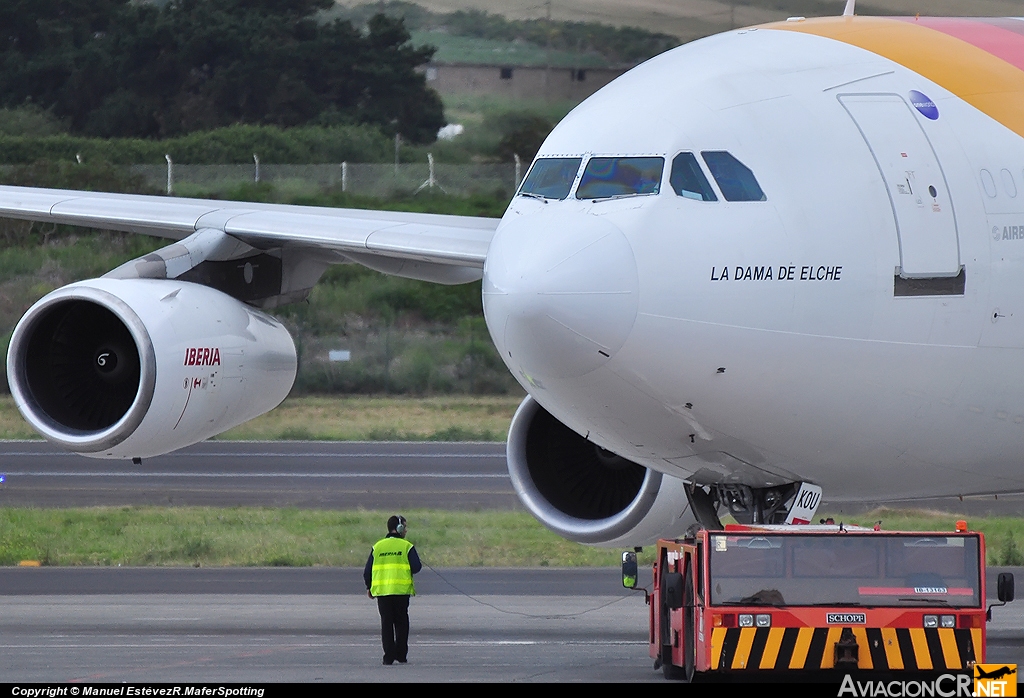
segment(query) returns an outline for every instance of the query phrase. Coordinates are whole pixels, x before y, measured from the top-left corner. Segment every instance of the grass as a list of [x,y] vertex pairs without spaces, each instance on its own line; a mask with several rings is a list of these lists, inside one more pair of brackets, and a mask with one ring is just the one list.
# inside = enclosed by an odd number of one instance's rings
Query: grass
[[11,440],[37,440],[42,439],[23,419],[15,406],[13,399],[10,395],[0,395],[0,439]]
[[[967,517],[970,530],[985,533],[988,565],[1024,565],[1024,553],[1020,552],[1024,544],[1024,519],[1017,517]],[[965,517],[945,512],[929,510],[879,508],[859,515],[845,517],[834,515],[835,520],[869,527],[881,520],[883,530],[938,531],[953,531],[956,520]],[[820,517],[831,515],[823,512]]]
[[[69,566],[363,566],[370,547],[382,534],[381,527],[391,512],[369,511],[333,511],[244,507],[227,509],[203,507],[98,507],[73,509],[0,508],[0,565],[14,565],[23,560],[37,560],[46,565]],[[424,510],[406,512],[410,523],[409,539],[415,543],[423,561],[432,566],[513,567],[589,567],[618,565],[620,552],[614,549],[597,549],[569,542],[548,531],[526,512],[453,512]],[[1010,517],[974,517],[971,528],[987,534],[988,565],[1024,564],[1017,541],[1024,541],[1024,520]],[[933,511],[877,509],[847,522],[870,525],[881,518],[885,530],[953,530],[954,515]],[[650,564],[654,548],[649,546],[641,556],[640,564]]]
[[308,397],[290,398],[281,406],[267,414],[226,432],[218,438],[232,440],[398,440],[503,441],[512,417],[522,398],[502,396],[451,396],[422,398],[347,397],[339,398]]
[[[372,544],[383,535],[382,527],[391,512],[244,508],[223,509],[198,507],[167,508],[151,507],[100,507],[64,510],[0,508],[0,565],[15,565],[22,560],[39,560],[43,565],[78,566],[363,566]],[[415,544],[423,561],[431,566],[528,567],[577,567],[616,566],[619,561],[619,551],[591,548],[563,540],[523,512],[446,512],[429,510],[404,512],[410,523],[409,540]]]
[[[504,441],[513,414],[522,398],[514,396],[452,396],[421,398],[383,397],[291,397],[273,411],[228,431],[216,438],[223,440],[277,440],[408,441],[442,440],[447,441]],[[39,439],[38,435],[22,419],[9,395],[0,397],[0,439]]]
[[30,230],[31,224],[4,220],[0,224],[0,285],[27,276],[33,277],[40,284],[39,291],[74,280],[99,276],[127,260],[144,255],[168,243],[162,240],[145,236],[114,233],[83,234],[61,234],[44,243],[45,232],[40,232],[40,225]]

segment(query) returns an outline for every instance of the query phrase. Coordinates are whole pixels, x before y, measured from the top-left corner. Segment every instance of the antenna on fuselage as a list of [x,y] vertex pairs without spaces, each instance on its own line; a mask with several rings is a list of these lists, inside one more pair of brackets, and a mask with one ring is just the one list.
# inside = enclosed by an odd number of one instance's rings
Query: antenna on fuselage
[[855,6],[856,0],[847,0],[845,8],[842,16],[853,16],[855,11]]

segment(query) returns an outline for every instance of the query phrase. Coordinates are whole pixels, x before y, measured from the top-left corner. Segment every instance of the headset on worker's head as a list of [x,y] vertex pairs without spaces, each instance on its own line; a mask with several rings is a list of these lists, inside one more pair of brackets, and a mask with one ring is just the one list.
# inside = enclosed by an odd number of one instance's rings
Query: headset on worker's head
[[407,530],[407,521],[403,515],[393,515],[398,519],[398,523],[395,527],[394,532],[400,537],[404,538]]

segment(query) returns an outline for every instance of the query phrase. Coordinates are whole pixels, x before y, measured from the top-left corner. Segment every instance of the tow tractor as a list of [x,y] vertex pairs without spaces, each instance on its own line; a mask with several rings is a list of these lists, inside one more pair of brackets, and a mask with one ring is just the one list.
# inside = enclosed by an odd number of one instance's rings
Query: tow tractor
[[[985,543],[982,533],[968,531],[966,522],[958,521],[954,532],[898,532],[839,525],[725,525],[721,531],[694,527],[684,539],[659,540],[653,571],[653,591],[644,593],[650,610],[649,635],[650,655],[667,678],[689,680],[702,675],[753,679],[770,673],[851,670],[895,672],[969,670],[986,659],[986,621],[991,619],[991,607],[986,608]],[[637,581],[636,553],[623,552],[623,585],[635,589]],[[998,574],[997,595],[1001,606],[1014,598],[1013,574]]]

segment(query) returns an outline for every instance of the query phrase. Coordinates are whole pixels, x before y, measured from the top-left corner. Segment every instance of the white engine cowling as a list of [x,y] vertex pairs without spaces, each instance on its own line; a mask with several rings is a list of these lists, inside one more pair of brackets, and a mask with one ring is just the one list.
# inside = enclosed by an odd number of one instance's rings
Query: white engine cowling
[[8,381],[21,415],[44,437],[74,452],[101,458],[149,457],[171,451],[210,437],[275,408],[288,393],[296,376],[296,352],[289,333],[277,320],[217,290],[192,283],[168,280],[102,278],[79,282],[54,291],[37,302],[20,321],[13,334],[7,358]]
[[547,527],[562,537],[582,543],[605,547],[648,545],[661,537],[681,537],[696,520],[690,508],[683,481],[646,468],[598,447],[559,422],[528,395],[513,417],[507,444],[507,462],[513,485],[520,499],[531,513]]

